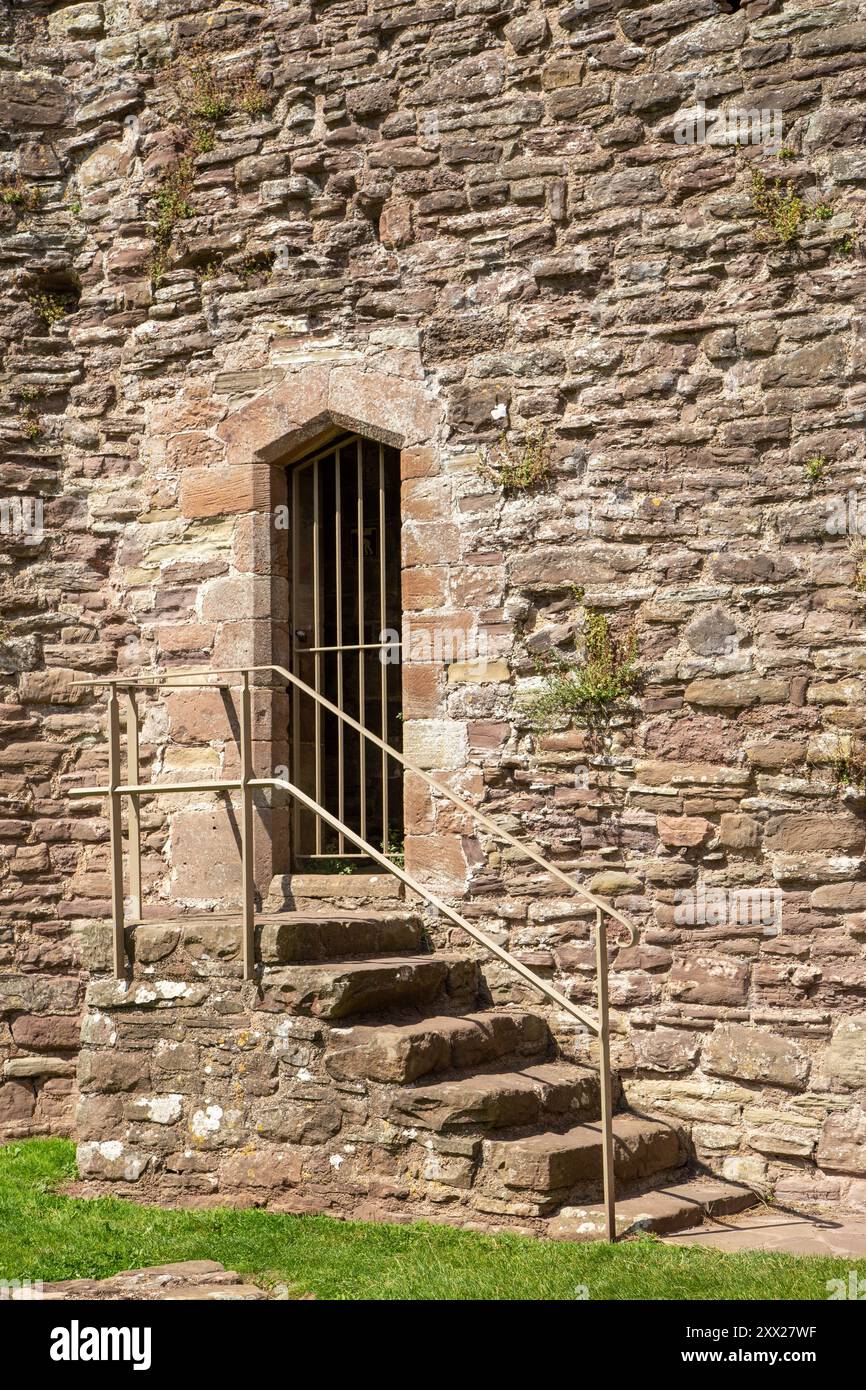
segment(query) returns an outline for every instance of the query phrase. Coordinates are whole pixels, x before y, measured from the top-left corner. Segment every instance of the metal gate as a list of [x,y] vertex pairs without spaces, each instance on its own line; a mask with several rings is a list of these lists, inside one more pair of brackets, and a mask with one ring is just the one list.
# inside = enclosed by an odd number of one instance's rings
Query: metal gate
[[[401,749],[402,702],[400,664],[401,596],[400,531],[400,459],[398,450],[353,434],[339,439],[299,462],[291,472],[291,669],[303,681],[392,746]],[[387,855],[400,856],[404,840],[401,767],[320,705],[296,690],[293,695],[291,738],[294,783]],[[366,858],[315,814],[295,804],[292,860],[296,868],[339,870]]]

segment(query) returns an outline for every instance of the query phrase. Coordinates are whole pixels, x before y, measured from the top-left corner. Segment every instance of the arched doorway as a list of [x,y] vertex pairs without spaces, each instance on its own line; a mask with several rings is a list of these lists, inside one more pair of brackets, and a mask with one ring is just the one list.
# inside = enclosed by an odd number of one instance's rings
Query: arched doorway
[[[400,454],[396,448],[350,432],[336,437],[293,464],[289,471],[290,658],[292,671],[309,686],[394,747],[401,748],[402,710],[400,655],[401,608],[400,503]],[[397,763],[302,692],[292,692],[290,762],[294,783],[384,854],[400,855],[403,844],[403,803],[401,770]],[[336,871],[372,867],[372,861],[349,839],[297,804],[292,825],[292,868],[301,871]]]

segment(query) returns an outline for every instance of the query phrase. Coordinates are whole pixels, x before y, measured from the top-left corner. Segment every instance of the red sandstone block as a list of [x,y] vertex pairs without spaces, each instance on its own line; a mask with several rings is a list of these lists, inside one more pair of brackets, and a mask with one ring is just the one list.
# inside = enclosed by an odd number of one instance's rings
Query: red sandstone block
[[204,656],[211,651],[214,638],[214,625],[181,623],[164,625],[156,628],[155,634],[161,650],[165,655]]
[[0,1085],[0,1126],[26,1120],[32,1116],[35,1106],[35,1095],[31,1085],[16,1081],[10,1081]]
[[442,669],[441,665],[414,663],[403,665],[403,710],[405,719],[433,718],[440,713],[440,686]]
[[227,468],[196,467],[183,474],[180,483],[180,503],[182,514],[190,518],[214,517],[268,508],[270,503],[269,466],[251,464]]
[[218,463],[224,458],[225,447],[222,441],[200,431],[191,431],[173,436],[168,442],[166,448],[166,462],[169,468],[177,471],[193,468],[205,468]]
[[434,888],[449,885],[462,888],[466,882],[468,867],[462,836],[438,834],[425,836],[407,835],[405,841],[405,864],[407,872],[419,878],[421,882],[429,884]]
[[421,445],[405,448],[401,452],[401,476],[404,480],[431,476],[436,472],[437,466],[435,451],[430,446]]
[[173,435],[182,430],[205,430],[214,426],[225,412],[225,404],[215,398],[210,384],[189,382],[169,400],[156,402],[149,407],[149,431],[154,435]]
[[499,748],[506,742],[510,734],[511,726],[507,723],[495,721],[475,721],[468,723],[467,728],[470,749],[474,751],[480,751]]
[[460,559],[460,532],[457,526],[449,522],[422,522],[405,526],[403,533],[403,564],[408,567],[420,565],[431,565],[453,563]]
[[425,521],[438,520],[450,510],[450,491],[447,480],[442,476],[413,479],[404,481],[401,488],[401,510],[404,520]]
[[424,836],[432,834],[435,823],[431,789],[419,777],[407,772],[404,784],[404,827],[407,836]]
[[15,1019],[12,1024],[12,1036],[17,1046],[38,1050],[55,1050],[74,1049],[79,1045],[80,1022],[77,1015],[42,1016],[36,1015],[24,1015]]
[[419,566],[412,568],[404,569],[402,575],[402,591],[403,607],[405,612],[422,612],[429,609],[442,607],[448,600],[448,570],[443,566]]

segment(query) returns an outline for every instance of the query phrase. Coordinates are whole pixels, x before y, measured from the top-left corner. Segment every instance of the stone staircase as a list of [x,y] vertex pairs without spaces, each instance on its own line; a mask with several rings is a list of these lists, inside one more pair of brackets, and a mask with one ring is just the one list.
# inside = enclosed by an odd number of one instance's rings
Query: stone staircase
[[[527,1221],[542,1234],[580,1240],[602,1234],[600,1087],[595,1069],[563,1060],[541,1009],[485,1006],[484,962],[456,954],[423,951],[421,923],[410,912],[284,914],[279,929],[283,965],[268,972],[268,989],[290,1011],[327,1022],[323,1067],[336,1088],[367,1096],[375,1116],[421,1143],[431,1157],[414,1183],[416,1197],[442,1204],[441,1175],[455,1155],[461,1157],[462,1206],[488,1218]],[[686,1137],[675,1125],[628,1112],[616,1081],[614,1127],[619,1229],[680,1230],[754,1204],[750,1190],[690,1172]]]
[[[256,921],[259,980],[243,979],[241,922],[233,913],[149,919],[129,934],[133,965],[130,981],[111,978],[110,926],[80,938],[92,952],[80,1061],[79,1166],[89,1192],[134,1182],[143,1199],[267,1205],[289,1211],[327,1211],[378,1220],[430,1219],[483,1229],[512,1229],[572,1240],[602,1236],[600,1082],[595,1069],[562,1056],[541,1006],[491,1001],[501,988],[486,961],[450,949],[430,950],[420,919],[401,904],[358,910],[316,904],[316,911],[263,912]],[[690,1171],[686,1137],[676,1126],[626,1110],[617,1081],[614,1125],[619,1229],[680,1230],[753,1204],[752,1192]]]

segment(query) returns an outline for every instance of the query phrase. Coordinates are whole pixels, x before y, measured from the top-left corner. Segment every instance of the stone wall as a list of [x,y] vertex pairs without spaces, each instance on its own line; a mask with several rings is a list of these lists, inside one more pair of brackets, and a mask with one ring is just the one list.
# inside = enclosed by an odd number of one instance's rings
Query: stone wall
[[[689,1122],[700,1157],[735,1175],[859,1201],[864,1173],[864,799],[837,774],[864,722],[859,517],[863,479],[864,16],[858,3],[516,3],[225,5],[136,0],[126,4],[21,5],[1,21],[2,496],[44,500],[44,534],[3,535],[1,678],[0,1119],[13,1134],[67,1125],[82,962],[77,946],[109,910],[104,809],[65,795],[105,774],[104,706],[71,681],[121,670],[274,660],[285,634],[285,572],[274,521],[285,453],[332,422],[388,428],[404,450],[404,604],[415,624],[460,631],[488,662],[416,662],[404,668],[407,748],[629,911],[641,928],[640,946],[615,954],[613,984],[626,1089],[634,1103]],[[592,998],[587,919],[412,786],[407,791],[407,863],[453,893],[505,943],[579,1000]],[[583,603],[638,633],[644,688],[631,717],[614,721],[603,744],[569,723],[540,735],[527,715],[538,654],[579,644]],[[225,806],[200,798],[146,806],[145,875],[150,902],[214,906],[234,894],[237,836]],[[144,771],[180,779],[230,772],[237,754],[223,697],[176,693],[144,703]],[[782,114],[783,146],[677,142],[682,110],[694,106]],[[544,429],[553,465],[548,487],[507,498],[485,470],[503,433],[516,451]],[[782,242],[753,203],[752,173],[789,181],[818,210]],[[258,695],[256,759],[263,771],[284,761],[284,709]],[[740,921],[729,895],[781,890],[781,919]],[[279,822],[259,839],[259,889],[286,865]],[[705,905],[691,922],[679,909],[690,891]]]

